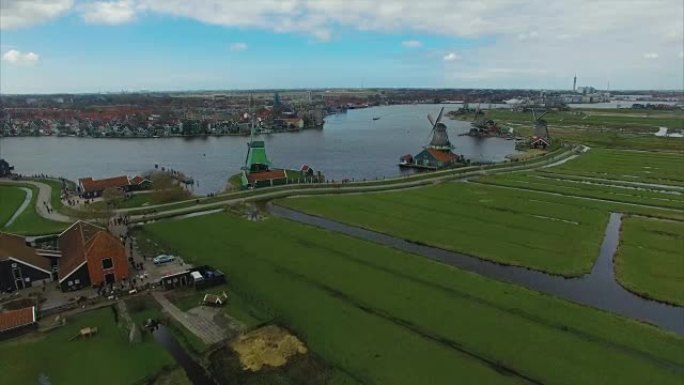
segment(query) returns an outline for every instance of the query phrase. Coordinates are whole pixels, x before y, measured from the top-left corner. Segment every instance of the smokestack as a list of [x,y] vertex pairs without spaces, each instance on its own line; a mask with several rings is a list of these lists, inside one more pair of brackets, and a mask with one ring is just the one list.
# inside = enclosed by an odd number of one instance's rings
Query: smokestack
[[576,86],[577,78],[576,73],[573,80],[573,92],[576,92]]

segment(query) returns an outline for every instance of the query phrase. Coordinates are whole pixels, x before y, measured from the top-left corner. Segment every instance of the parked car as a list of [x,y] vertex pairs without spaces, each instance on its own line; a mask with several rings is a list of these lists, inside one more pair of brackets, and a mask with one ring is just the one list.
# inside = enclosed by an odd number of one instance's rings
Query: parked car
[[153,263],[156,265],[162,264],[174,261],[175,259],[175,257],[171,255],[165,255],[163,254],[153,258]]

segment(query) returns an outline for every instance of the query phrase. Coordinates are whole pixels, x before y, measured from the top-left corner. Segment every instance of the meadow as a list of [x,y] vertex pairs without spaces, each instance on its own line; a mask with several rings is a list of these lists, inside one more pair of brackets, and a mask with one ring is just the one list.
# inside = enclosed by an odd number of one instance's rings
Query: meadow
[[[38,235],[58,233],[62,231],[68,227],[68,223],[57,222],[41,217],[36,210],[36,204],[38,197],[38,188],[32,185],[25,184],[27,185],[13,185],[9,188],[24,187],[31,189],[33,194],[30,204],[19,216],[11,226],[3,229],[3,231],[25,235]],[[3,188],[7,188],[9,186],[3,186]]]
[[[503,263],[524,266],[556,274],[572,276],[589,272],[598,253],[609,214],[607,210],[591,206],[586,206],[584,202],[546,194],[503,189],[470,183],[449,183],[425,188],[378,194],[329,196],[280,200],[278,204],[312,214],[326,217],[406,239]],[[568,243],[567,238],[573,238],[576,242]]]
[[[141,343],[133,345],[128,343],[126,330],[116,325],[113,312],[109,307],[69,317],[66,325],[50,332],[29,334],[22,337],[0,342],[0,369],[3,384],[39,384],[39,377],[44,374],[51,384],[90,385],[134,385],[143,383],[163,368],[173,366],[174,362],[164,349],[148,336]],[[98,327],[98,333],[91,338],[69,341],[83,327]]]
[[253,222],[223,213],[174,221],[160,222],[144,226],[144,235],[168,247],[191,263],[212,265],[227,274],[229,294],[234,292],[259,311],[251,315],[289,327],[349,382],[369,384],[537,383],[554,384],[614,383],[675,383],[681,379],[681,370],[684,366],[684,345],[681,338],[651,326],[470,273],[382,246],[277,218]]
[[9,186],[4,186],[0,185],[0,230],[8,222],[25,199],[25,192],[18,188]]
[[477,183],[481,183],[520,188],[535,191],[547,192],[626,203],[684,210],[684,193],[677,191],[655,191],[639,186],[630,186],[622,185],[618,182],[613,185],[611,181],[576,178],[565,178],[563,174],[554,174],[538,172],[521,173],[482,177],[477,179]]
[[684,186],[684,156],[678,153],[658,152],[646,152],[626,151],[594,148],[577,158],[555,167],[546,169],[545,171],[561,174],[568,174],[589,177],[610,179],[678,186]]
[[623,220],[621,232],[622,237],[618,252],[615,258],[615,268],[618,281],[626,288],[643,296],[678,305],[684,307],[684,222],[665,221],[636,217],[627,217]]

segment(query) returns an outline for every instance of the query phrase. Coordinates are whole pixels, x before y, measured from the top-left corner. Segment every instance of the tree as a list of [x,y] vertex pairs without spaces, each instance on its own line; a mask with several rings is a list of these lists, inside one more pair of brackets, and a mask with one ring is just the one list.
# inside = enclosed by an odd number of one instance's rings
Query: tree
[[170,175],[164,172],[158,172],[152,174],[150,178],[152,185],[152,199],[156,204],[180,200],[189,197],[189,194],[178,184],[177,180]]
[[121,189],[113,187],[109,187],[104,190],[102,194],[103,200],[108,208],[112,208],[113,209],[118,208],[125,197],[124,193]]

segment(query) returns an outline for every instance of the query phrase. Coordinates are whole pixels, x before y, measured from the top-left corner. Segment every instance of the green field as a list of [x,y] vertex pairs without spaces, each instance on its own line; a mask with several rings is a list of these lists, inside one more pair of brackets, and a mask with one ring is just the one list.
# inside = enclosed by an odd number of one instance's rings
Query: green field
[[40,216],[36,210],[36,204],[38,197],[38,188],[32,185],[25,184],[27,185],[11,185],[29,188],[33,191],[33,196],[30,204],[9,228],[2,229],[5,231],[18,234],[35,235],[58,233],[62,231],[71,224],[59,222],[46,219]]
[[684,155],[675,153],[623,151],[594,148],[577,158],[558,166],[546,169],[545,171],[589,177],[669,185],[684,186]]
[[567,178],[564,174],[553,174],[542,172],[532,172],[480,177],[477,182],[525,189],[535,191],[550,192],[589,198],[600,199],[618,202],[684,210],[684,195],[678,191],[672,191],[662,192],[646,189],[642,187],[636,188],[609,181],[585,179],[578,177]]
[[[526,193],[466,183],[451,183],[426,188],[378,194],[330,196],[281,200],[280,204],[305,212],[328,217],[402,238],[509,264],[519,265],[563,275],[580,275],[589,271],[598,253],[609,214],[607,210],[587,205],[582,201],[532,192]],[[567,242],[568,238],[576,239],[571,243]]]
[[[651,150],[661,150],[684,151],[684,140],[676,138],[657,137],[653,134],[662,126],[674,129],[684,129],[684,111],[639,111],[624,109],[590,109],[580,110],[574,109],[570,111],[554,111],[547,114],[543,117],[548,123],[550,133],[552,137],[600,147]],[[500,124],[512,126],[515,130],[516,135],[523,136],[531,135],[533,125],[531,112],[518,112],[502,109],[487,110],[487,118],[497,120]],[[467,114],[456,117],[470,122],[475,114]]]
[[[684,111],[679,110],[671,111],[639,111],[623,109],[585,109],[581,110],[573,109],[569,111],[551,111],[542,118],[548,122],[549,126],[582,126],[614,128],[621,128],[635,132],[650,130],[654,132],[658,127],[665,126],[673,129],[684,128]],[[521,112],[504,109],[491,109],[486,111],[488,119],[515,124],[532,125],[533,119],[531,112]],[[457,118],[464,120],[472,120],[475,114],[466,114]]]
[[[39,384],[38,378],[44,373],[52,384],[87,385],[137,385],[150,378],[161,369],[175,364],[165,350],[148,336],[142,343],[134,345],[128,343],[126,331],[115,324],[113,311],[109,308],[104,308],[69,317],[66,326],[47,333],[32,333],[22,337],[0,342],[0,369],[3,384]],[[82,327],[98,327],[98,334],[91,338],[69,341]]]
[[8,186],[4,186],[0,185],[0,230],[5,225],[14,214],[24,200],[26,195],[24,191],[19,188]]
[[615,260],[616,275],[621,284],[630,290],[645,296],[659,300],[684,306],[684,222],[664,221],[634,217],[628,217],[623,219],[621,232],[622,238],[619,250]]
[[[166,244],[191,263],[212,265],[226,272],[230,289],[259,309],[262,317],[290,328],[329,363],[360,383],[394,384],[513,383],[535,382],[548,384],[631,383],[678,383],[684,363],[684,344],[681,338],[646,325],[456,269],[412,255],[356,239],[276,218],[253,223],[227,214],[216,214],[177,221],[159,222],[145,227],[146,235]],[[603,222],[605,215],[596,212],[595,222]]]

